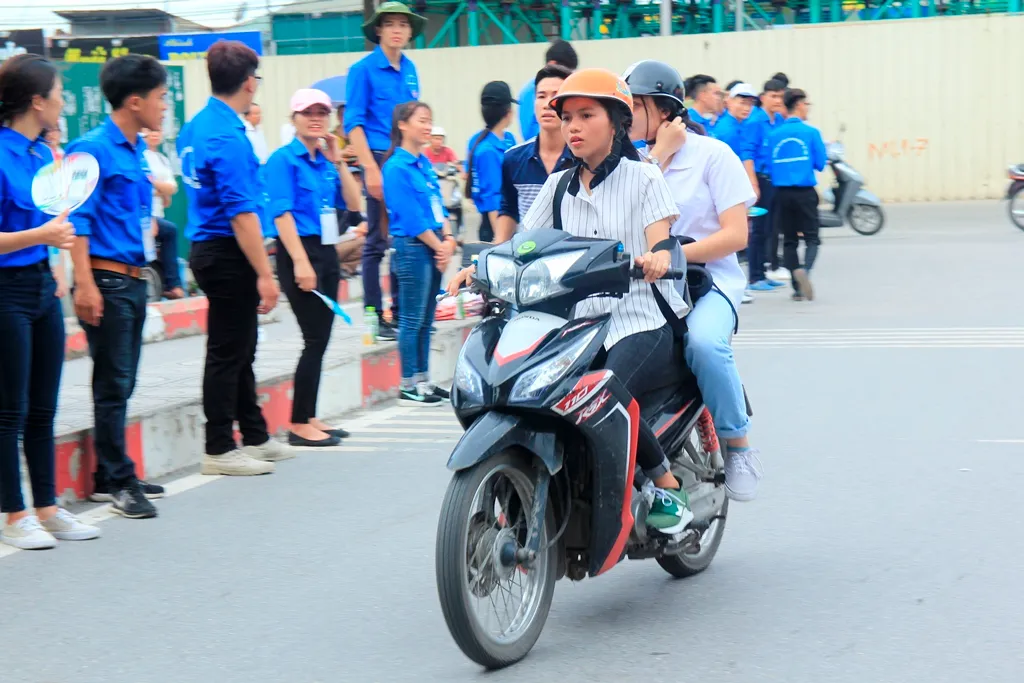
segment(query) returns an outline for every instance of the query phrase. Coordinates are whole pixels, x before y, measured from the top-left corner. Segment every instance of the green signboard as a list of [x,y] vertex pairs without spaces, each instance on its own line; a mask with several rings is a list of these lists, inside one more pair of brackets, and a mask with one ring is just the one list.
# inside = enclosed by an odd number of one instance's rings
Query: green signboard
[[[65,104],[60,123],[62,144],[66,144],[100,125],[110,113],[110,105],[104,98],[101,90],[99,77],[103,64],[81,63],[62,63]],[[180,176],[180,167],[176,152],[176,139],[185,121],[185,100],[183,66],[167,66],[168,78],[168,104],[163,125],[164,141],[161,149],[171,161],[176,174]],[[166,212],[166,218],[179,227],[179,243],[184,249],[184,230],[187,214],[184,192],[179,192]]]

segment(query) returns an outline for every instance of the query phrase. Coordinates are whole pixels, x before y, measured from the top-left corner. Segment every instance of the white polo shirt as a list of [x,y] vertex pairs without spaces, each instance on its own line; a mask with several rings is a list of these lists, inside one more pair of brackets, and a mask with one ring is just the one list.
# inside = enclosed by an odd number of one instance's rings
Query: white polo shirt
[[[621,240],[625,250],[635,258],[649,251],[646,228],[663,219],[674,221],[679,212],[664,178],[658,168],[651,164],[622,159],[611,173],[588,194],[581,186],[576,196],[567,191],[561,205],[563,229],[574,236]],[[666,321],[655,301],[651,284],[634,279],[629,292],[620,299],[611,297],[591,298],[579,303],[575,309],[575,317],[589,317],[611,313],[610,330],[604,346],[607,350],[626,336],[663,327]],[[572,169],[550,175],[520,224],[524,230],[553,226],[553,197],[556,186],[563,174],[576,172]],[[670,281],[659,283],[659,289],[672,309],[681,317],[687,312],[686,304]]]
[[[673,157],[664,174],[679,215],[671,230],[673,235],[691,237],[696,240],[701,240],[721,230],[719,215],[726,210],[741,203],[748,208],[756,203],[756,196],[740,159],[726,143],[711,137],[688,133],[685,144]],[[716,284],[738,310],[748,281],[735,253],[727,257],[705,264]]]

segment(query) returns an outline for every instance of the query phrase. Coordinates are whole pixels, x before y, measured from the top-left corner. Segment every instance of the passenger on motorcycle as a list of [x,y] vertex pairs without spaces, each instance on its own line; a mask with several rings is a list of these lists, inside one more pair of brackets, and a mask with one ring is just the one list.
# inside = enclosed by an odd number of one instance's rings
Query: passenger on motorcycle
[[670,230],[673,236],[693,238],[682,247],[688,264],[704,264],[714,280],[714,288],[696,301],[686,319],[688,330],[684,354],[714,421],[716,431],[726,444],[725,463],[727,496],[736,501],[753,501],[762,472],[760,462],[747,437],[750,423],[743,389],[731,347],[731,338],[737,323],[737,312],[747,281],[735,254],[746,246],[748,230],[747,209],[757,200],[744,166],[726,144],[713,138],[685,132],[679,137],[680,117],[684,122],[683,81],[671,66],[657,61],[641,61],[627,71],[625,79],[634,95],[632,139],[663,149],[663,140],[678,140],[677,148],[665,156],[648,156],[648,160],[661,167],[680,215]]
[[[562,133],[577,161],[574,168],[550,175],[522,222],[523,230],[552,226],[554,193],[563,174],[573,174],[560,206],[563,229],[576,236],[619,240],[643,269],[646,281],[634,281],[623,298],[591,298],[577,305],[575,315],[582,318],[610,313],[611,323],[605,346],[607,356],[603,366],[612,371],[625,387],[638,400],[672,360],[673,333],[655,300],[652,283],[667,272],[671,264],[671,252],[664,247],[678,210],[660,171],[641,161],[628,136],[632,116],[633,98],[623,79],[605,69],[584,69],[569,76],[550,103],[560,117]],[[658,489],[647,523],[666,534],[679,533],[693,518],[684,489],[669,470],[669,462],[649,424],[640,422],[637,463]],[[674,287],[663,285],[660,289],[670,308],[678,315],[686,313],[686,304]]]

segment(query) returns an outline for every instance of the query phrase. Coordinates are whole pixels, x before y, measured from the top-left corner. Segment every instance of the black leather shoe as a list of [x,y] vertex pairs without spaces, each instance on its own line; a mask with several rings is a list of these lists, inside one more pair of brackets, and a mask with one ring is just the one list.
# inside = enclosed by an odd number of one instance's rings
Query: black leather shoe
[[346,429],[337,428],[333,429],[324,430],[328,435],[334,436],[340,439],[344,439],[350,437],[350,434]]
[[339,437],[330,434],[326,439],[316,440],[312,440],[301,437],[292,432],[288,432],[288,442],[290,446],[297,447],[309,447],[313,448],[320,447],[328,447],[340,445],[341,441]]

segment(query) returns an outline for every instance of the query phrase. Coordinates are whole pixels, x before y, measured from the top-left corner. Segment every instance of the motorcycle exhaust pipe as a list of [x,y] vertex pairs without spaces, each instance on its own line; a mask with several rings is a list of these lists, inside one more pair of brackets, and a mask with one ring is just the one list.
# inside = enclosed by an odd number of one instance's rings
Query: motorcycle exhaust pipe
[[716,486],[710,483],[701,483],[696,492],[689,497],[690,507],[694,515],[694,524],[710,524],[711,520],[720,514],[725,502],[726,496],[724,486]]

